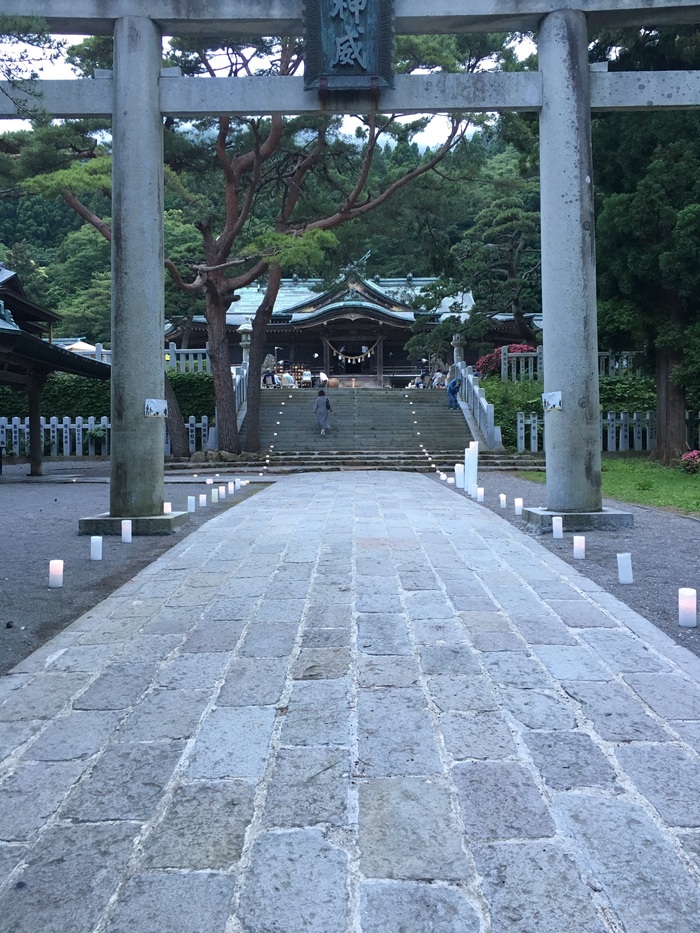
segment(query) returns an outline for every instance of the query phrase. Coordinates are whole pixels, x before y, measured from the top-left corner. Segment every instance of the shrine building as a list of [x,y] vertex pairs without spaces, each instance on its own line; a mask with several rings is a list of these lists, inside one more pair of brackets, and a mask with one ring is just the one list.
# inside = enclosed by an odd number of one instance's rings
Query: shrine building
[[[274,357],[279,371],[290,370],[298,382],[303,371],[324,372],[331,378],[354,379],[357,386],[405,386],[422,368],[421,360],[410,360],[404,348],[411,335],[422,291],[434,282],[434,278],[383,278],[365,279],[354,269],[325,292],[321,279],[283,278],[267,333],[266,354]],[[264,295],[265,284],[261,283],[240,290],[226,313],[231,365],[239,365],[244,358],[240,327],[248,328]],[[166,341],[188,349],[204,348],[207,342],[206,322],[203,316],[194,316],[190,322],[166,326]],[[471,291],[446,298],[428,320],[434,325],[455,314],[465,321],[475,303]],[[496,323],[489,338],[500,344],[519,339],[508,325],[508,316],[499,316],[505,319]],[[477,350],[466,349],[465,360],[470,363],[476,359]]]

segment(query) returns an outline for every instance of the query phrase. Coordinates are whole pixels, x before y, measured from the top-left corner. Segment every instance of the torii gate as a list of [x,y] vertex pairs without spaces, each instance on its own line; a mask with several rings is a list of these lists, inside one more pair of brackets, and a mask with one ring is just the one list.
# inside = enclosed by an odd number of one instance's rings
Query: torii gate
[[[552,512],[602,516],[593,198],[590,132],[590,110],[700,108],[700,72],[640,72],[611,74],[588,67],[587,27],[697,23],[700,5],[684,0],[395,0],[395,30],[402,35],[494,31],[534,31],[537,35],[539,72],[397,76],[394,89],[382,90],[380,104],[383,112],[526,111],[539,112],[541,197],[544,390],[562,392],[562,409],[546,413],[547,507]],[[55,34],[114,35],[114,72],[106,78],[39,82],[43,108],[57,118],[112,116],[113,141],[112,314],[112,437],[110,517],[139,517],[142,528],[163,512],[163,420],[144,415],[145,400],[163,398],[163,219],[162,116],[196,117],[224,112],[246,114],[338,112],[367,112],[369,101],[346,94],[323,98],[304,90],[302,77],[268,77],[192,80],[161,70],[162,36],[286,35],[302,33],[302,0],[150,0],[144,14],[142,0],[52,0],[49,12],[26,0],[5,0],[2,13],[13,16],[40,15]],[[0,119],[18,116],[8,97],[0,96]]]

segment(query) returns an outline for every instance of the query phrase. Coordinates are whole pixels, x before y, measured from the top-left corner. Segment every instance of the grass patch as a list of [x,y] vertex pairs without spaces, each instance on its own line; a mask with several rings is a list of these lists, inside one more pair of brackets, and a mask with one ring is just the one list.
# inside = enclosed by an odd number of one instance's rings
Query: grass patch
[[[660,466],[648,460],[617,458],[603,458],[602,471],[602,491],[604,497],[629,503],[673,510],[684,514],[700,515],[700,474],[688,474],[677,468]],[[518,473],[521,478],[540,483],[546,482],[546,474],[542,473]]]

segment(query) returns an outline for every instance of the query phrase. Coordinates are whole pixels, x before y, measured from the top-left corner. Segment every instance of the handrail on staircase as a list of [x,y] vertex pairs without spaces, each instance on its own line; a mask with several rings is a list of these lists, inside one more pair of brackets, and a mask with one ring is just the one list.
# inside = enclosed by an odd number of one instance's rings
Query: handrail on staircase
[[465,402],[488,449],[502,448],[501,427],[494,424],[494,406],[486,401],[484,391],[479,385],[479,377],[474,374],[472,367],[460,362],[456,366],[462,380],[460,392],[460,398]]

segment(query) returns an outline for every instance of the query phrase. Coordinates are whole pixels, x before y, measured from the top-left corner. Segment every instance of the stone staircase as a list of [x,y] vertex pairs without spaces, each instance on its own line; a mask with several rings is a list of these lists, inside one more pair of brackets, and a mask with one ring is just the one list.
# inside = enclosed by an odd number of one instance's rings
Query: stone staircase
[[[267,470],[271,473],[365,469],[433,472],[436,468],[452,472],[455,463],[463,461],[465,447],[474,439],[461,412],[449,411],[445,391],[354,388],[327,389],[332,408],[330,434],[321,437],[312,409],[317,395],[316,389],[264,390],[261,397],[261,458],[247,463],[250,468]],[[543,460],[484,450],[480,449],[480,469],[542,469]]]

